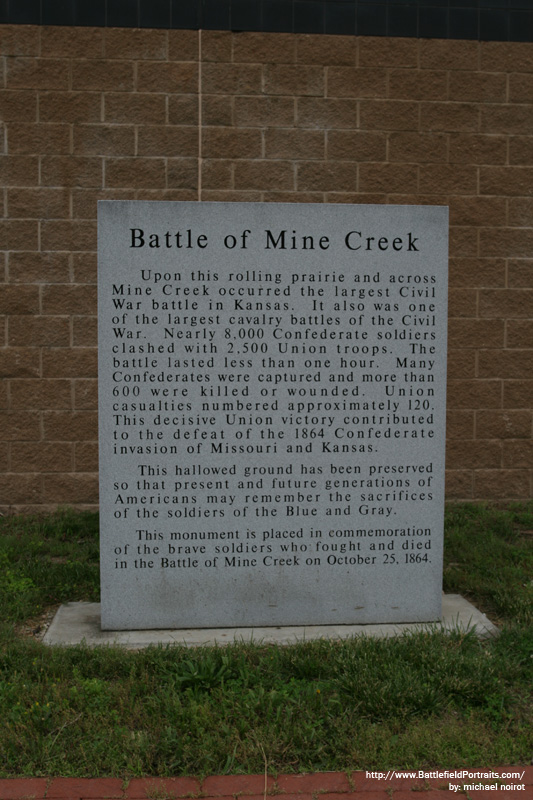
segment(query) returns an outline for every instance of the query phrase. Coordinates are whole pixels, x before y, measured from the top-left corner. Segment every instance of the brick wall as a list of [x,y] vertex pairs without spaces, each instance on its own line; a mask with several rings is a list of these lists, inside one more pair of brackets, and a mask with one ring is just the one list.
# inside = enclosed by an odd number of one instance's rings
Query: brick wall
[[[450,499],[510,500],[532,497],[532,454],[533,336],[531,279],[533,260],[533,44],[306,35],[202,32],[199,71],[199,35],[196,31],[2,26],[0,30],[1,66],[0,116],[1,254],[0,433],[0,508],[4,511],[33,511],[63,504],[97,507],[96,288],[96,199],[196,200],[201,187],[202,200],[447,204],[451,209],[447,494]],[[201,87],[202,136],[199,154],[198,99]]]

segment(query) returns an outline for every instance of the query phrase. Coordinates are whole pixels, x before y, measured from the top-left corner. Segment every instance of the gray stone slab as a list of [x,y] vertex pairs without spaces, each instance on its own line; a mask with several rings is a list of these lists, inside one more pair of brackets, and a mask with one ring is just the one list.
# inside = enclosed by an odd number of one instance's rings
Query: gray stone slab
[[99,203],[99,404],[102,618],[103,629],[193,628],[421,622],[441,619],[446,371],[448,209],[430,206],[202,203],[103,201]]
[[69,603],[60,607],[42,641],[49,645],[74,645],[84,642],[90,646],[105,645],[118,645],[130,649],[137,649],[156,644],[173,644],[190,646],[231,644],[235,642],[248,641],[281,644],[292,644],[304,640],[327,639],[336,640],[359,636],[386,638],[424,630],[443,630],[448,632],[459,629],[466,631],[475,628],[477,635],[483,638],[497,635],[498,629],[489,619],[471,604],[459,595],[444,595],[442,599],[443,616],[441,622],[436,624],[421,623],[391,624],[261,627],[237,628],[167,630],[103,631],[100,624],[100,603]]

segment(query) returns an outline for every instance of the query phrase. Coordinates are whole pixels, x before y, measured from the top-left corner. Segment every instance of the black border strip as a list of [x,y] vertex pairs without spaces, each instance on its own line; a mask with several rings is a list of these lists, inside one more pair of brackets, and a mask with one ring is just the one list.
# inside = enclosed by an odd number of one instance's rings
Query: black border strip
[[327,34],[533,42],[533,0],[0,0],[0,23],[75,26],[197,29]]

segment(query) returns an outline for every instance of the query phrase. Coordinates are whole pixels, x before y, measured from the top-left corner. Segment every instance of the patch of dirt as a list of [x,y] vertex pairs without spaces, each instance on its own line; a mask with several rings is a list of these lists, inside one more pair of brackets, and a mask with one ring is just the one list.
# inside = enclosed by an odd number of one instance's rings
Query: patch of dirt
[[45,610],[40,614],[16,626],[16,634],[24,638],[32,638],[38,641],[42,641],[59,607],[60,606],[56,605]]

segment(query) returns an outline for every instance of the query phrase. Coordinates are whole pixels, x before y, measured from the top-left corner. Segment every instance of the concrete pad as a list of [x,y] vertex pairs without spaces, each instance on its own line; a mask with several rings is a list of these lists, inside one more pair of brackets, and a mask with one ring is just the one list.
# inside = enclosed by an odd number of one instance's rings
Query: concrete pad
[[156,644],[175,644],[188,646],[229,644],[242,641],[260,643],[293,644],[299,641],[321,639],[343,639],[360,635],[384,638],[422,631],[442,630],[449,632],[456,630],[468,631],[473,629],[480,638],[498,635],[498,629],[487,617],[459,595],[443,595],[442,609],[443,613],[442,621],[437,623],[374,624],[362,625],[330,625],[294,627],[216,628],[169,630],[102,631],[100,627],[100,604],[79,602],[65,604],[60,607],[43,639],[46,645],[71,645],[85,643],[90,646],[101,645],[118,645],[130,649],[137,649]]

